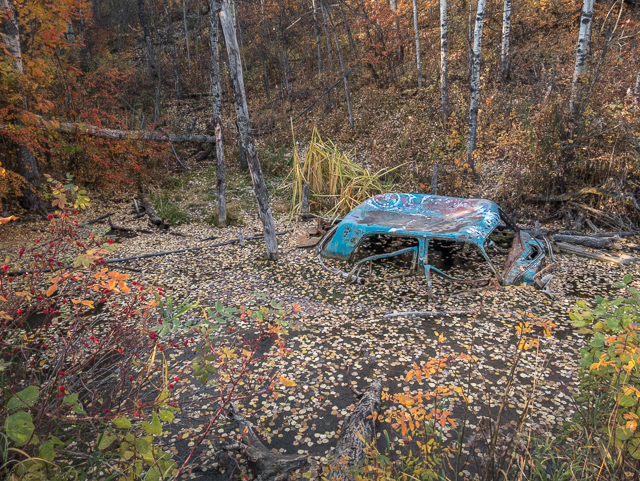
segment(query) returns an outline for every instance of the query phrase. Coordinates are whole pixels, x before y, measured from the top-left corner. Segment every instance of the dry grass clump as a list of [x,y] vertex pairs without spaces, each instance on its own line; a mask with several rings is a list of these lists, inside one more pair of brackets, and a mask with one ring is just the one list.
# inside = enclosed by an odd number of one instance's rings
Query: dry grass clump
[[310,183],[310,205],[317,210],[325,210],[327,215],[334,216],[345,214],[364,201],[374,195],[391,191],[393,184],[387,175],[401,166],[372,172],[354,163],[329,140],[323,141],[318,131],[314,128],[309,146],[303,161],[300,160],[300,156],[294,142],[292,178],[292,190],[291,215],[298,215],[301,211],[303,184]]

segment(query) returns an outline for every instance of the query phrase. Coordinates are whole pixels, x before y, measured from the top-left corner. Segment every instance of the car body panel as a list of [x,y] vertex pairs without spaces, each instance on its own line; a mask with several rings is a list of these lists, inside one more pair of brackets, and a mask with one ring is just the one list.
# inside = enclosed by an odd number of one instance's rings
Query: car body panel
[[485,246],[490,235],[506,218],[496,203],[485,199],[469,199],[409,193],[388,193],[374,196],[355,208],[335,227],[327,235],[319,245],[320,257],[351,261],[360,244],[368,237],[374,235],[392,235],[417,238],[419,246],[415,248],[371,257],[359,261],[356,267],[363,262],[400,254],[413,250],[418,265],[423,267],[430,282],[430,271],[447,276],[428,264],[428,246],[430,240],[451,241],[475,245],[489,265],[490,269],[502,284],[509,285],[522,281],[533,284],[533,278],[544,257],[544,248],[542,244],[525,232],[516,230],[513,246],[504,270],[501,274],[491,262],[485,250]]

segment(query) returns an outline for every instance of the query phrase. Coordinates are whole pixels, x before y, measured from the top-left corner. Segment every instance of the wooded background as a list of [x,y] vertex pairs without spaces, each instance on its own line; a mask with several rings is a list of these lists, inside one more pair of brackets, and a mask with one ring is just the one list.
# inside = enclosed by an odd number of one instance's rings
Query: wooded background
[[[442,194],[467,195],[483,181],[496,187],[488,196],[511,205],[540,196],[558,195],[584,187],[602,188],[617,195],[638,190],[638,98],[640,94],[637,3],[617,1],[587,1],[429,0],[276,0],[211,2],[207,0],[0,0],[3,40],[0,44],[0,164],[0,198],[6,215],[19,199],[29,210],[45,211],[38,197],[41,173],[73,173],[79,182],[102,188],[160,182],[169,169],[180,169],[185,155],[207,150],[207,144],[223,138],[229,161],[250,165],[263,219],[270,217],[266,188],[260,188],[259,155],[254,143],[291,144],[291,126],[302,143],[315,125],[326,136],[354,150],[358,162],[379,167],[408,163],[396,172],[397,180],[416,190],[429,180],[434,163],[438,163]],[[224,188],[224,150],[218,141],[219,188]]]

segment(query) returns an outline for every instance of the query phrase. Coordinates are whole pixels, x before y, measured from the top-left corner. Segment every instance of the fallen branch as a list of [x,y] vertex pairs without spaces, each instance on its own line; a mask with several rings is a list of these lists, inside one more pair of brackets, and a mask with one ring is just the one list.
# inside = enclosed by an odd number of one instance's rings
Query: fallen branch
[[[129,261],[133,260],[149,258],[182,253],[217,247],[234,244],[240,242],[240,239],[233,239],[216,244],[210,245],[176,250],[145,254],[124,258],[120,258],[108,260],[105,260],[105,263],[109,264]],[[265,234],[259,234],[244,238],[244,240],[263,238]],[[282,235],[288,232],[288,231],[277,232],[276,235]]]
[[145,214],[149,217],[149,221],[153,224],[157,226],[161,230],[165,230],[169,229],[169,225],[164,222],[161,218],[156,215],[155,216],[155,212],[152,202],[145,202],[143,205],[144,210],[144,214]]
[[628,266],[639,259],[626,255],[618,256],[613,256],[605,254],[595,253],[586,250],[580,247],[562,242],[556,244],[561,253],[572,254],[577,256],[620,265],[623,266]]
[[[102,128],[88,124],[63,122],[47,120],[40,116],[29,115],[36,118],[35,124],[40,127],[65,133],[82,133],[95,136],[117,140],[145,140],[157,142],[171,142],[175,143],[184,142],[192,142],[215,143],[215,137],[203,135],[177,134],[166,134],[161,132],[151,131],[133,131]],[[17,130],[19,127],[12,125],[0,125],[0,130]]]
[[416,317],[421,318],[440,317],[456,315],[470,315],[474,313],[466,310],[440,311],[433,310],[431,311],[413,311],[399,312],[387,314],[383,316],[383,319],[390,319],[400,317]]
[[263,444],[256,435],[251,425],[239,412],[235,405],[231,403],[230,415],[238,426],[242,435],[242,445],[231,446],[226,450],[240,450],[248,460],[250,467],[254,473],[256,481],[281,480],[288,479],[288,474],[307,465],[309,462],[308,456],[304,455],[298,455],[276,454],[267,448]]
[[109,217],[115,213],[111,212],[99,216],[82,223],[78,226],[83,227],[96,223],[97,223]]

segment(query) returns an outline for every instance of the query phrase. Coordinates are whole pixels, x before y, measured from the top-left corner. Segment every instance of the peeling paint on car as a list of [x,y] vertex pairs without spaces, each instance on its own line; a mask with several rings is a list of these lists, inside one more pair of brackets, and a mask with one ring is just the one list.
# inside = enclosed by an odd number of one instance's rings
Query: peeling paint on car
[[[421,194],[399,193],[375,195],[355,208],[336,226],[332,229],[318,245],[320,263],[330,271],[338,274],[350,281],[361,282],[365,280],[358,275],[366,262],[413,252],[414,258],[414,269],[422,267],[430,285],[432,272],[453,280],[462,280],[453,278],[428,263],[429,241],[434,240],[473,244],[478,248],[483,258],[487,261],[489,269],[502,285],[510,285],[522,282],[533,284],[535,275],[545,258],[545,250],[542,243],[513,225],[494,202],[484,199],[467,199]],[[328,258],[352,261],[359,246],[371,235],[391,235],[416,238],[419,246],[369,257],[357,261],[350,273],[327,267],[322,258]],[[504,270],[500,273],[490,260],[485,248],[490,235],[502,222],[515,231],[514,241]]]

